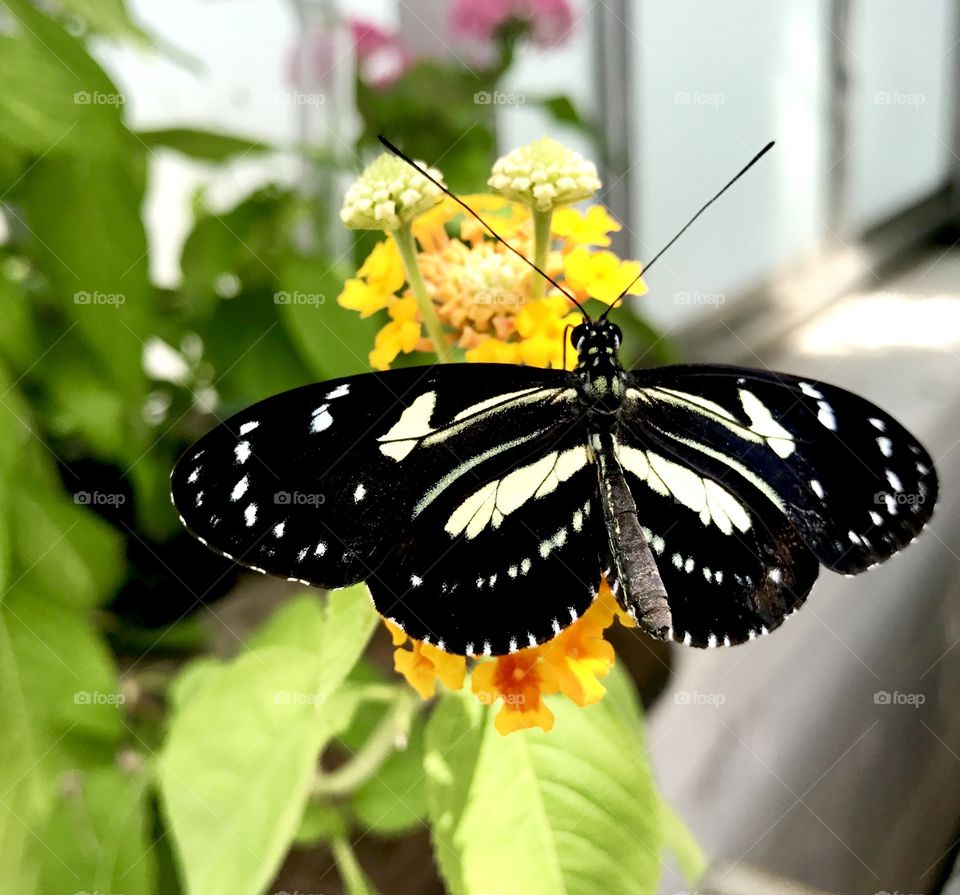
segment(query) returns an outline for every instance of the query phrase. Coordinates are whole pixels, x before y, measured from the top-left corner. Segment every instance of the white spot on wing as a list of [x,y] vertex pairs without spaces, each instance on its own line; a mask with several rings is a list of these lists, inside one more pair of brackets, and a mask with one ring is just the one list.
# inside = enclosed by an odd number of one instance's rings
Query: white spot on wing
[[873,427],[882,432],[886,431],[886,427],[885,423],[881,420],[876,418],[869,418],[869,422]]
[[885,472],[887,479],[893,489],[898,492],[902,492],[903,488],[902,484],[898,476],[890,469],[886,469]]
[[199,466],[192,471],[188,477],[187,481],[192,484],[196,482],[198,478],[200,470]]
[[245,435],[257,428],[259,425],[259,421],[253,421],[242,424],[239,429],[239,435]]
[[283,537],[285,529],[285,522],[280,522],[274,526],[273,531],[274,536],[278,538]]
[[251,503],[244,509],[244,516],[247,527],[251,527],[255,524],[257,517],[257,507],[256,503]]
[[358,503],[363,500],[366,494],[366,489],[362,483],[357,485],[353,495],[355,502]]
[[315,434],[325,430],[331,426],[333,422],[333,418],[328,409],[329,404],[324,404],[312,411],[312,419],[310,427],[310,431]]
[[325,399],[331,400],[345,396],[349,393],[350,386],[349,383],[343,383],[325,395]]
[[244,440],[237,444],[234,449],[236,460],[239,464],[244,464],[251,454],[251,447],[249,441]]
[[237,501],[247,492],[249,485],[249,478],[245,474],[237,483],[234,487],[231,493],[231,501]]
[[800,382],[799,385],[802,392],[806,395],[815,399],[822,399],[824,395],[808,383],[804,382]]
[[880,436],[876,440],[879,447],[883,455],[888,458],[892,456],[892,443],[890,439],[884,436]]
[[823,488],[819,481],[814,479],[809,482],[811,489],[816,495],[818,498],[823,499],[825,495],[824,489]]

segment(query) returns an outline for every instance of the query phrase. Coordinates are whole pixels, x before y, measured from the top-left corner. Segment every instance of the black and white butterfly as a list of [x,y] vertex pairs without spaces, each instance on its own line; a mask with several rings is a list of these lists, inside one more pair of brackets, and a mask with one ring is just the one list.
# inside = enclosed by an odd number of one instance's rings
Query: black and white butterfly
[[328,589],[366,580],[377,610],[413,637],[460,655],[501,655],[550,640],[589,609],[604,574],[624,609],[653,637],[703,647],[741,643],[772,631],[803,603],[823,566],[845,574],[861,572],[891,556],[915,538],[931,515],[939,490],[931,457],[903,426],[873,404],[845,390],[809,379],[739,367],[681,365],[629,372],[619,363],[620,329],[605,317],[575,326],[570,337],[579,359],[573,372],[491,364],[432,366],[365,374],[307,386],[266,399],[217,426],[185,454],[172,474],[172,498],[188,530],[210,547],[255,570]]

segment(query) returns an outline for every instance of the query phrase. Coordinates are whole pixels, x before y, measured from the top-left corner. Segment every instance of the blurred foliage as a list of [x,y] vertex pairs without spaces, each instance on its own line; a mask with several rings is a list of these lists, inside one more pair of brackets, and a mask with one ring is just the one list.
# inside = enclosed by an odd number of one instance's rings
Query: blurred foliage
[[[148,241],[141,216],[152,152],[164,147],[215,166],[268,147],[235,137],[181,128],[137,133],[124,124],[122,94],[85,47],[91,34],[150,44],[117,0],[66,0],[56,5],[7,0],[0,10],[0,211],[7,232],[0,249],[0,710],[7,723],[0,747],[0,873],[6,892],[109,892],[127,895],[253,895],[267,890],[291,847],[328,845],[348,893],[374,891],[348,844],[364,834],[395,838],[430,824],[440,868],[451,892],[650,892],[665,839],[695,875],[701,860],[681,825],[663,814],[645,763],[622,775],[613,769],[642,757],[640,713],[626,681],[617,676],[604,704],[583,712],[558,704],[554,739],[492,736],[485,708],[449,695],[432,712],[362,656],[376,621],[364,588],[291,598],[227,658],[213,653],[198,607],[225,626],[213,604],[235,584],[236,568],[184,534],[168,499],[168,474],[180,452],[212,423],[253,401],[306,382],[363,371],[377,321],[359,321],[334,300],[348,271],[298,248],[297,227],[312,211],[294,191],[266,185],[222,212],[198,195],[176,289],[159,289],[150,279]],[[462,145],[444,161],[463,185],[485,178],[494,150],[494,129],[471,99],[476,83],[443,79],[446,113],[436,128],[436,74],[426,62],[386,94],[361,89],[365,147],[377,126],[429,159],[464,135]],[[556,98],[546,103],[560,121],[580,123],[570,103]]]

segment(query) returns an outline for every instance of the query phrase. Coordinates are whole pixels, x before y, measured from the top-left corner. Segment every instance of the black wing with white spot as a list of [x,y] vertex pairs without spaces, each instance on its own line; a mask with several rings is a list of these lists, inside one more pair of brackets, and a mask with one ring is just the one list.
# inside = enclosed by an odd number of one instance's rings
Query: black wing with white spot
[[[675,366],[631,373],[626,395],[624,443],[642,447],[654,439],[665,457],[678,458],[690,470],[709,473],[747,510],[769,516],[771,506],[784,516],[822,565],[845,574],[858,573],[890,557],[914,539],[930,517],[939,491],[930,455],[902,425],[872,403],[843,389],[796,376],[723,366]],[[693,556],[704,554],[708,563],[723,550],[723,541],[709,536],[689,549]]]
[[678,642],[701,647],[736,644],[761,636],[776,628],[802,604],[818,576],[819,562],[781,511],[751,481],[738,482],[735,491],[724,463],[695,454],[692,449],[653,434],[624,428],[617,457],[636,504],[638,519],[663,583],[672,623],[665,636]]
[[462,476],[440,494],[430,495],[416,506],[416,516],[368,582],[377,610],[417,639],[431,642],[448,651],[468,655],[500,655],[550,640],[587,610],[596,594],[608,540],[596,500],[597,474],[580,425],[576,425],[560,438],[549,435],[500,457],[492,457],[475,470],[476,476]]
[[[567,574],[559,568],[564,552],[574,549],[573,504],[561,508],[553,491],[582,470],[586,462],[581,409],[565,372],[500,365],[415,368],[364,375],[307,386],[264,400],[216,427],[182,457],[172,477],[173,500],[186,526],[210,547],[256,570],[323,587],[339,587],[367,578],[379,609],[421,637],[466,647],[470,626],[476,624],[475,649],[498,636],[497,649],[504,653],[514,635],[543,637],[553,627],[555,609],[524,614],[519,583],[525,584],[528,605],[545,605],[548,591]],[[523,570],[527,557],[536,569],[517,576],[517,588],[506,587],[513,564]],[[554,561],[547,571],[537,552],[552,537]],[[572,589],[568,602],[578,613],[584,609],[584,587]],[[473,581],[497,576],[500,587],[474,588]],[[594,556],[588,570],[594,587],[599,576],[599,561]],[[589,495],[578,483],[575,503],[584,508]],[[443,590],[454,584],[453,562],[460,588],[454,597]],[[490,483],[498,483],[492,503],[476,494],[490,495]],[[563,524],[569,528],[567,545],[560,542]],[[559,625],[570,624],[566,603]]]

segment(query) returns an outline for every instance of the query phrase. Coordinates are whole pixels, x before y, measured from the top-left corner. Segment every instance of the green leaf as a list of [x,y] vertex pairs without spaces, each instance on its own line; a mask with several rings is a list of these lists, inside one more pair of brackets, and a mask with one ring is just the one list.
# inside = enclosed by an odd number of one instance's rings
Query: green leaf
[[73,324],[95,354],[100,370],[110,377],[111,387],[124,396],[131,410],[131,421],[140,422],[139,404],[148,390],[141,362],[144,344],[155,328],[147,268],[148,248],[140,211],[144,188],[143,171],[134,152],[130,160],[85,162],[68,159],[45,158],[32,168],[17,188],[30,232],[32,250],[50,283],[58,310]]
[[160,787],[167,821],[171,830],[189,895],[257,895],[273,876],[298,829],[313,782],[318,757],[326,741],[349,723],[358,696],[339,688],[367,644],[376,618],[364,585],[331,593],[318,641],[311,651],[291,647],[265,646],[246,652],[220,669],[208,670],[174,715],[159,766]]
[[708,864],[707,858],[693,834],[683,821],[669,805],[661,800],[660,804],[661,822],[665,849],[674,855],[682,875],[689,885],[695,885],[706,871]]
[[8,891],[27,894],[35,892],[36,865],[30,852],[34,841],[31,832],[44,814],[47,798],[40,780],[36,758],[38,753],[28,702],[29,698],[18,668],[17,657],[7,630],[6,619],[0,612],[0,714],[4,719],[5,731],[0,740],[0,789],[4,794],[0,812],[0,877]]
[[427,791],[423,765],[424,753],[424,723],[419,716],[412,725],[405,748],[393,752],[383,763],[373,776],[354,792],[350,804],[355,816],[365,829],[386,836],[396,836],[417,828],[427,815]]
[[90,608],[101,604],[115,591],[125,571],[123,541],[116,530],[84,508],[83,503],[94,499],[89,492],[78,491],[69,503],[60,494],[41,491],[33,481],[20,481],[12,490],[10,512],[14,536],[14,553],[22,572],[21,582],[23,586],[43,595],[47,603],[54,599],[73,607]]
[[37,850],[41,861],[41,892],[57,892],[122,893],[126,895],[153,895],[155,869],[150,840],[143,771],[130,773],[109,765],[96,768],[86,768],[73,775],[74,781],[69,787],[63,787],[41,837],[46,847]]
[[149,46],[151,42],[149,36],[130,19],[125,8],[124,0],[60,0],[60,4],[65,10],[83,18],[90,29],[100,35],[108,37],[128,38],[143,46]]
[[38,732],[67,751],[92,745],[96,751],[111,750],[123,732],[122,709],[123,701],[112,658],[104,642],[81,613],[64,605],[44,599],[41,593],[25,587],[21,583],[8,595],[3,607],[4,619],[24,692],[29,694],[29,710]]
[[247,649],[254,649],[266,646],[281,646],[296,647],[312,653],[320,645],[325,623],[324,619],[325,613],[324,600],[314,591],[296,596],[276,610],[259,629],[247,638]]
[[279,274],[282,321],[292,341],[315,376],[324,379],[369,371],[368,355],[373,346],[374,338],[383,321],[372,318],[361,320],[357,314],[338,305],[336,299],[342,289],[343,278],[322,259],[290,255],[284,261]]
[[162,800],[189,895],[257,895],[272,879],[296,831],[308,797],[321,744],[331,735],[330,706],[318,704],[318,679],[316,657],[297,649],[270,647],[246,653],[206,679],[173,719],[158,767]]
[[338,808],[328,802],[322,801],[310,801],[307,805],[294,838],[294,845],[311,847],[321,842],[329,841],[346,833],[346,824],[342,814]]
[[426,765],[435,854],[446,882],[453,895],[480,893],[543,895],[605,892],[614,895],[649,895],[658,881],[662,841],[657,796],[639,736],[639,711],[622,672],[616,667],[608,679],[608,696],[597,705],[581,709],[560,696],[547,700],[557,719],[553,731],[522,731],[503,737],[493,728],[491,712],[469,696],[445,695],[428,726]]
[[172,128],[137,132],[137,136],[149,148],[169,148],[195,159],[205,161],[223,163],[236,156],[244,156],[269,152],[272,148],[266,144],[246,138],[221,133],[185,128]]
[[[4,121],[0,134],[0,143],[8,143],[31,154],[53,157],[116,158],[133,149],[131,136],[122,125],[121,113],[124,97],[102,69],[87,52],[82,42],[68,34],[60,24],[44,15],[28,0],[4,0],[10,14],[9,27],[0,38],[0,120]],[[102,0],[86,0],[92,5]],[[61,200],[68,195],[64,189]]]
[[592,125],[582,117],[569,97],[561,95],[540,100],[539,104],[547,111],[555,122],[572,126],[580,130],[591,132]]

